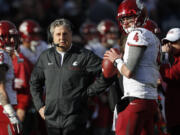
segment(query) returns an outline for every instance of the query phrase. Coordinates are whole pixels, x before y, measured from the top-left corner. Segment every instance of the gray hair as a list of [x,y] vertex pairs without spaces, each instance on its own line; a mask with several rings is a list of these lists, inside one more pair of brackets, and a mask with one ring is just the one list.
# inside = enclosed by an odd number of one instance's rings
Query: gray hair
[[55,27],[62,26],[64,26],[68,28],[70,32],[71,31],[72,33],[72,25],[70,21],[66,19],[62,18],[63,19],[57,19],[50,24],[50,28],[49,28],[51,35],[53,35]]

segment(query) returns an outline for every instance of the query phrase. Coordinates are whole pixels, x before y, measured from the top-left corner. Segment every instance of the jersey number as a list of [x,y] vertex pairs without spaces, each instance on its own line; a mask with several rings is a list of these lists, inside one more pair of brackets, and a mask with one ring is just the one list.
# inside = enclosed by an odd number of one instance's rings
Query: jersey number
[[137,43],[139,39],[138,35],[138,31],[134,36],[133,41],[134,39]]

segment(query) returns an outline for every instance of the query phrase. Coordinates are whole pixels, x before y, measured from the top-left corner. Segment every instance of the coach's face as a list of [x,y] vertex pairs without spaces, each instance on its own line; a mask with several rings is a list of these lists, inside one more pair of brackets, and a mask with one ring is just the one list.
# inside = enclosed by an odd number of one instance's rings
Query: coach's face
[[72,42],[72,32],[65,26],[58,26],[56,27],[55,27],[53,35],[53,40],[54,44],[58,44],[57,49],[62,52],[66,52],[70,47]]

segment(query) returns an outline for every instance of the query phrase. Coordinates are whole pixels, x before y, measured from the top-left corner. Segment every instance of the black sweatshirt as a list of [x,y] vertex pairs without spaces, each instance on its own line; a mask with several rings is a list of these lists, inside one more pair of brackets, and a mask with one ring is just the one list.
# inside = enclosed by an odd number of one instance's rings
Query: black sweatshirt
[[[30,87],[31,93],[35,107],[39,112],[39,109],[45,105],[45,115],[46,121],[49,126],[60,128],[69,124],[80,122],[85,122],[87,117],[86,118],[87,110],[87,102],[88,96],[92,96],[100,93],[106,90],[107,87],[112,83],[113,79],[105,79],[102,74],[101,69],[101,64],[102,60],[100,58],[90,51],[85,49],[81,49],[73,45],[70,50],[65,54],[62,66],[61,66],[59,61],[58,56],[59,55],[54,47],[50,48],[42,53],[37,62],[32,73],[30,83]],[[46,91],[46,98],[44,103],[42,99],[42,94],[44,86]]]

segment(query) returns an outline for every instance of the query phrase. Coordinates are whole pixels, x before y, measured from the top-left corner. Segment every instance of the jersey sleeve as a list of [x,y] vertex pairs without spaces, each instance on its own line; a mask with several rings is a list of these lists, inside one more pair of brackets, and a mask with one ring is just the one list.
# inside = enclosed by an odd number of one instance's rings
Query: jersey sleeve
[[139,30],[132,31],[128,36],[127,41],[127,45],[132,46],[148,46],[147,37],[147,36],[144,31],[139,29]]
[[162,76],[162,78],[165,80],[163,81],[169,82],[167,81],[172,80],[176,81],[180,80],[180,60],[171,66],[168,64],[162,64],[160,67],[160,72]]

